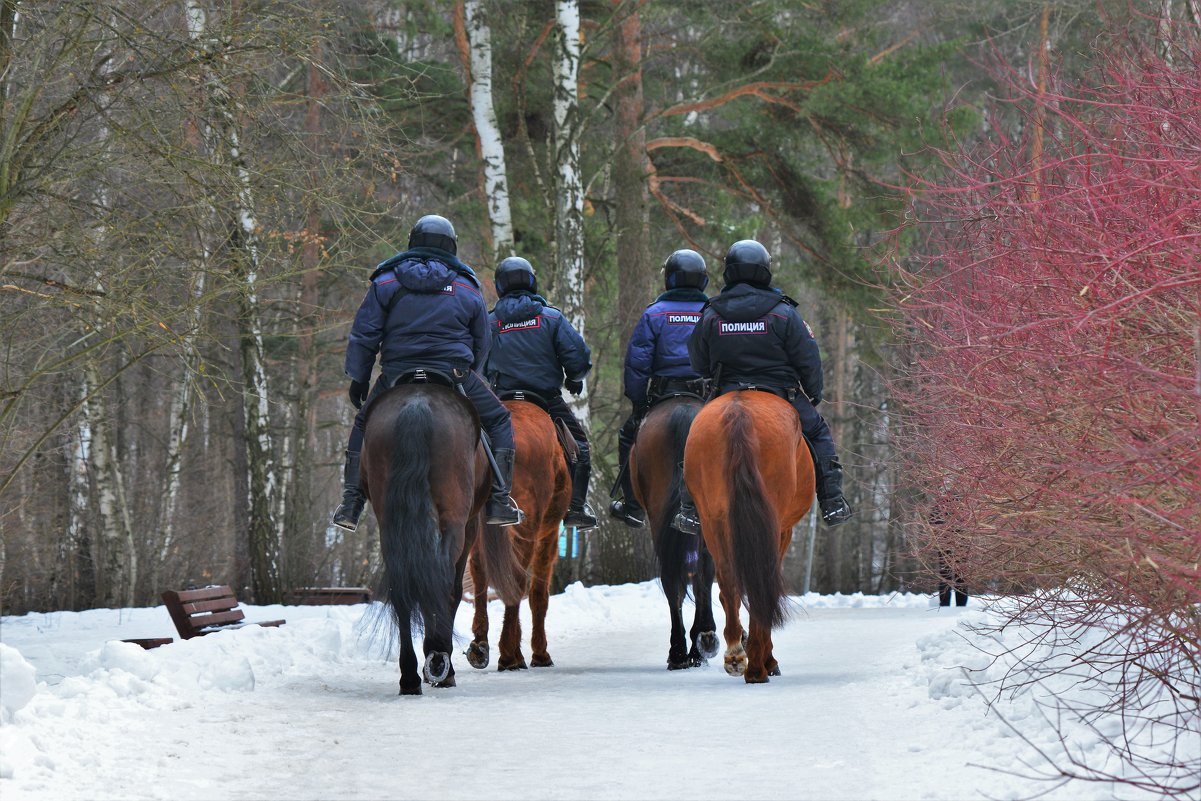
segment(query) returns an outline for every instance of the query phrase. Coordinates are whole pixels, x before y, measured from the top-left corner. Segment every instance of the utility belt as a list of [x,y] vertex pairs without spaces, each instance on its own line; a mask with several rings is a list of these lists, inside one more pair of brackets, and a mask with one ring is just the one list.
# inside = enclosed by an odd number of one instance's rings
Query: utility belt
[[403,370],[394,377],[385,375],[385,382],[388,389],[404,384],[417,384],[422,383],[443,385],[452,389],[457,389],[467,380],[471,368],[457,367],[448,369],[428,367],[414,367]]
[[686,378],[656,375],[652,377],[648,384],[647,393],[648,407],[670,397],[687,396],[693,396],[703,400],[708,396],[710,389],[708,380],[703,378]]
[[725,394],[729,392],[746,390],[766,392],[777,396],[793,404],[802,391],[796,387],[781,387],[750,383],[727,384],[719,389],[717,395]]

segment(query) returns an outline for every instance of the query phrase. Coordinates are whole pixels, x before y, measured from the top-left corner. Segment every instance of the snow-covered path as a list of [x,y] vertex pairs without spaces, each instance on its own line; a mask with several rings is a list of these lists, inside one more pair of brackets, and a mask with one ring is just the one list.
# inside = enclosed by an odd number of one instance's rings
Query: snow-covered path
[[[144,651],[112,638],[165,635],[170,627],[164,609],[110,610],[3,618],[0,639],[38,667],[39,691],[0,726],[0,792],[6,801],[22,799],[667,798],[957,799],[1029,796],[1047,787],[976,765],[1015,768],[1026,749],[962,680],[959,665],[979,660],[960,624],[980,611],[930,608],[923,597],[848,598],[813,596],[774,640],[783,676],[753,687],[724,674],[718,657],[701,669],[667,672],[667,607],[656,584],[584,588],[578,585],[551,599],[547,638],[556,667],[518,672],[474,671],[456,654],[459,687],[399,698],[396,662],[357,633],[363,607],[250,607],[248,618],[288,618],[282,629],[249,628]],[[1112,798],[1111,787],[1079,785],[1059,789],[1053,798]],[[456,630],[468,633],[470,609],[461,606]],[[493,660],[499,628],[500,606],[493,603]],[[1051,743],[1056,736],[1041,724],[1033,739]],[[1012,703],[1001,710],[1020,719],[1025,706]]]

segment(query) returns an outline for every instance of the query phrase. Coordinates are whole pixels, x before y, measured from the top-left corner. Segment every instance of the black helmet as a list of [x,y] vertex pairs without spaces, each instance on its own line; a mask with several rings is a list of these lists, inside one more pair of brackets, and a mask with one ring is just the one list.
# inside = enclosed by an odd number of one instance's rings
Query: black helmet
[[769,286],[772,280],[771,257],[763,245],[753,240],[741,240],[731,245],[725,257],[723,279],[727,286],[741,282],[764,286]]
[[416,222],[410,232],[408,244],[409,248],[423,247],[440,249],[454,255],[457,251],[457,238],[452,224],[444,217],[437,215],[425,215]]
[[668,290],[683,287],[689,287],[703,290],[709,281],[704,260],[701,255],[690,249],[682,249],[674,252],[664,262],[664,271],[665,285]]
[[537,294],[537,279],[531,264],[523,257],[511,256],[502,260],[495,270],[495,287],[498,294],[502,296],[510,292],[518,290],[526,290]]

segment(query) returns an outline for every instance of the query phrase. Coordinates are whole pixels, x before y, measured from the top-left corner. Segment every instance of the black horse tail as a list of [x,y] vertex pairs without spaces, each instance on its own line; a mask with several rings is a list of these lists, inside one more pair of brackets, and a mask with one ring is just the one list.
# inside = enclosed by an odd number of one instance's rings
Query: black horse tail
[[778,523],[760,473],[754,462],[754,454],[760,446],[749,416],[741,403],[733,402],[724,413],[725,432],[729,450],[729,538],[735,576],[745,598],[751,619],[761,625],[774,628],[782,624],[787,617],[786,596],[779,551]]
[[433,624],[437,615],[446,613],[448,605],[447,590],[453,580],[453,567],[443,544],[436,511],[431,500],[430,483],[431,457],[435,424],[433,411],[426,398],[415,398],[400,407],[393,422],[393,441],[392,459],[385,496],[386,514],[382,516],[381,539],[388,596],[403,637],[412,625],[418,628]]
[[508,532],[510,528],[493,525],[483,525],[482,540],[478,547],[482,547],[483,562],[489,585],[496,590],[498,596],[508,606],[519,605],[526,592],[525,571],[517,558]]
[[672,449],[673,470],[666,503],[659,518],[655,521],[656,535],[654,539],[657,560],[659,564],[661,585],[668,598],[684,597],[675,595],[680,589],[687,595],[691,586],[685,571],[685,559],[690,546],[697,547],[693,536],[684,534],[674,529],[672,523],[679,509],[683,484],[683,463],[686,440],[693,420],[701,408],[699,404],[681,403],[673,409],[667,423],[667,437]]

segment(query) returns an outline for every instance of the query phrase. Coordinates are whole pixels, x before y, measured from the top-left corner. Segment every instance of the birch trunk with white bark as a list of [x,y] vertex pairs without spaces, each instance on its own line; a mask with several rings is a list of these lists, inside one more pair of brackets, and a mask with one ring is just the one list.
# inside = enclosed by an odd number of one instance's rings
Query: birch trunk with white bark
[[[556,0],[556,38],[553,64],[554,86],[554,146],[556,173],[555,243],[557,278],[556,284],[557,296],[568,319],[581,335],[585,335],[583,209],[583,195],[578,138],[580,123],[578,88],[580,57],[580,18],[578,0]],[[573,411],[585,427],[589,428],[590,418],[586,391],[570,401]]]
[[[215,152],[211,154],[232,170],[237,186],[230,239],[233,259],[230,272],[241,285],[237,298],[237,316],[244,387],[243,402],[246,443],[249,518],[247,540],[254,600],[260,604],[279,600],[281,524],[275,505],[278,491],[279,469],[272,446],[268,412],[268,384],[263,353],[262,327],[257,284],[261,267],[260,246],[250,174],[241,148],[235,101],[229,88],[216,70],[209,69],[205,77]],[[186,0],[188,35],[205,49],[212,49],[216,44],[207,38],[208,11],[199,0]]]
[[483,162],[485,201],[491,226],[493,255],[496,261],[513,254],[514,239],[507,178],[507,170],[503,142],[493,103],[491,31],[484,3],[479,0],[465,0],[464,11],[470,52],[471,106]]

